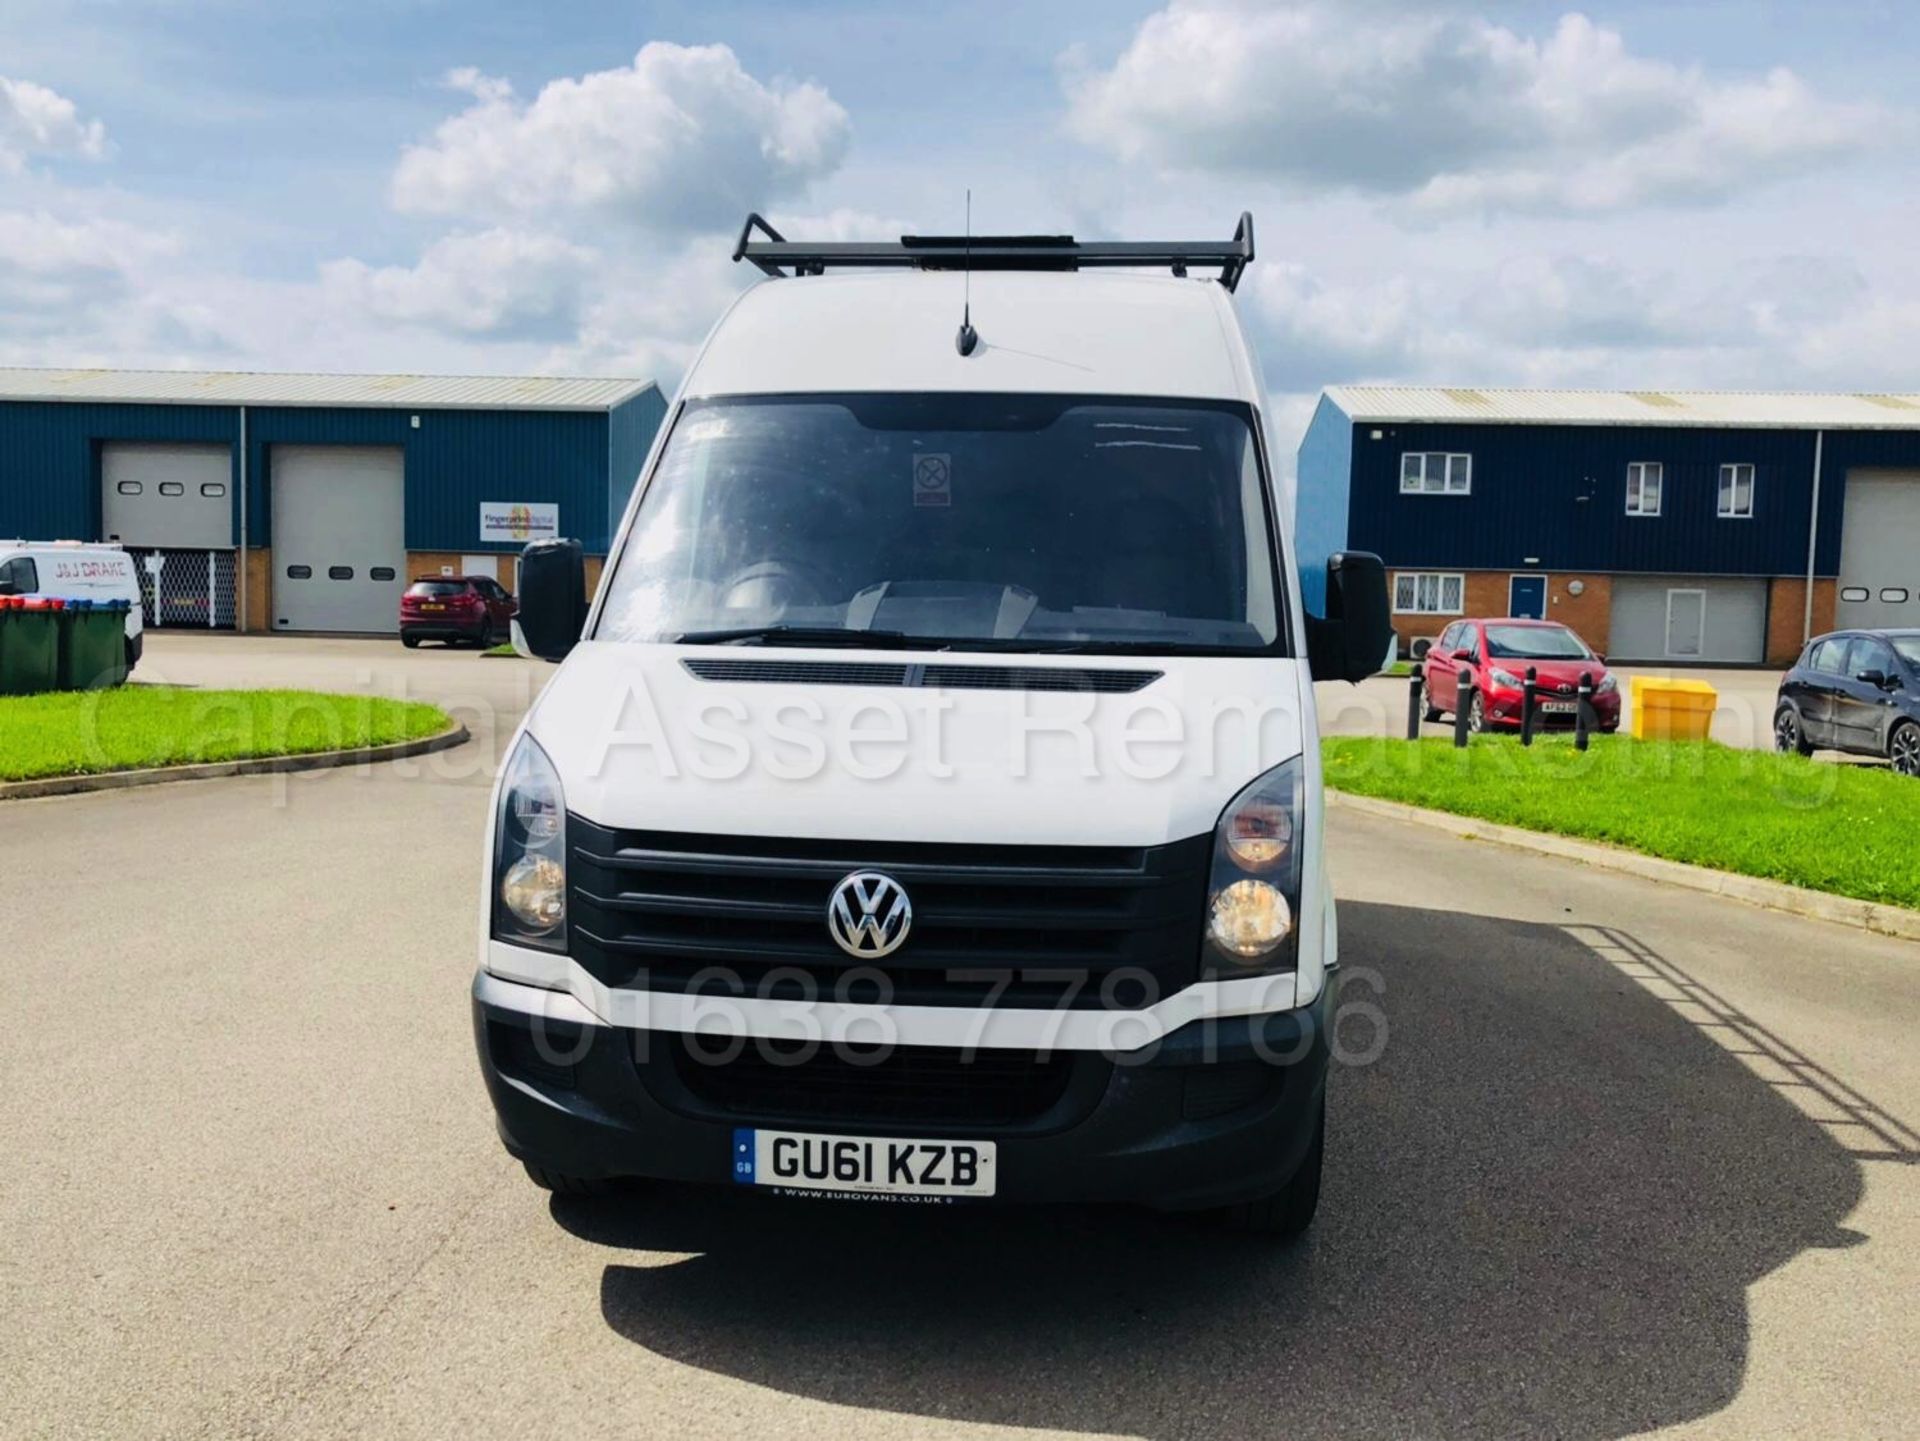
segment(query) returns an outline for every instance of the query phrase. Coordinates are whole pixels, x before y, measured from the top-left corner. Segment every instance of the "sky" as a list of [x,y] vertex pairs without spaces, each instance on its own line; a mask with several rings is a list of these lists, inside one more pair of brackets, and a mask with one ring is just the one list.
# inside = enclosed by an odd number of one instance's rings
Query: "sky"
[[971,187],[976,230],[1141,239],[1227,236],[1242,209],[1255,215],[1259,252],[1239,303],[1263,363],[1284,455],[1324,385],[1360,381],[1649,388],[1920,389],[1919,7],[1897,0],[1801,5],[1712,0],[1639,0],[1578,9],[1523,0],[1193,0],[943,4],[813,3],[506,4],[477,1],[0,0],[0,365],[626,375],[674,384],[709,327],[752,272],[728,259],[745,212],[757,208],[788,234],[854,238],[957,231]]

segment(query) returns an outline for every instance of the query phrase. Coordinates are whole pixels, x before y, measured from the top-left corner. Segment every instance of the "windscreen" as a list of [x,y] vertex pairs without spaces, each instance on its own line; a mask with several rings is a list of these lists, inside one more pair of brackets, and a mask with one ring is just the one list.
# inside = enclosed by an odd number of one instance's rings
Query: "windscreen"
[[1897,635],[1888,637],[1889,642],[1902,659],[1910,666],[1920,669],[1920,635]]
[[418,598],[445,598],[462,594],[467,590],[466,582],[452,580],[434,581],[424,580],[412,583],[405,594]]
[[1489,654],[1493,658],[1550,660],[1557,659],[1577,660],[1591,658],[1593,652],[1572,632],[1560,626],[1526,626],[1491,624],[1486,627]]
[[1024,396],[863,395],[691,402],[679,416],[616,565],[596,636],[629,641],[812,642],[1017,650],[1272,651],[1280,637],[1276,566],[1258,451],[1245,407]]

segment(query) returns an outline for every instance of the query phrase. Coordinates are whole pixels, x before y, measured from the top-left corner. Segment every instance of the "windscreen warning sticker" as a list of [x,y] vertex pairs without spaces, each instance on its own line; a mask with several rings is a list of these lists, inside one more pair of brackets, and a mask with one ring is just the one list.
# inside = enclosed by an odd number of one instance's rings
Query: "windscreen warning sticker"
[[950,505],[951,493],[951,458],[949,453],[925,453],[913,457],[913,494],[915,506],[945,507]]

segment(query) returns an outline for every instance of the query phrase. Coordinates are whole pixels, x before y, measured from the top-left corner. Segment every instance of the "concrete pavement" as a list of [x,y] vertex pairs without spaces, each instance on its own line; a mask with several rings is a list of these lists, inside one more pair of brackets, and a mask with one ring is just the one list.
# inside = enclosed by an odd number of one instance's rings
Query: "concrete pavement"
[[[0,1310],[10,1321],[0,1392],[4,1436],[929,1435],[1621,1436],[1663,1427],[1698,1436],[1910,1436],[1920,1429],[1911,1358],[1920,1348],[1919,948],[1343,812],[1329,821],[1347,967],[1325,1198],[1311,1242],[1286,1252],[1179,1221],[1117,1211],[931,1211],[766,1202],[719,1187],[550,1204],[499,1150],[471,1052],[467,1008],[486,773],[417,764],[9,804],[0,831],[0,904],[13,926],[4,983]],[[490,660],[447,659],[446,690],[491,692]]]

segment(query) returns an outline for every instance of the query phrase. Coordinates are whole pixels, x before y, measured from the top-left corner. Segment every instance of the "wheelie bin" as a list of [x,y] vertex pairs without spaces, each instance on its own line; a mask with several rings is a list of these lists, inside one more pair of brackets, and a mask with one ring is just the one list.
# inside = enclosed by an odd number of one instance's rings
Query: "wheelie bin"
[[70,599],[61,613],[58,685],[62,691],[114,687],[124,682],[126,675],[123,614],[118,603]]
[[0,669],[0,693],[12,695],[32,694],[56,689],[58,684],[60,648],[58,627],[60,611],[56,602],[37,596],[14,598],[6,613],[6,636]]

